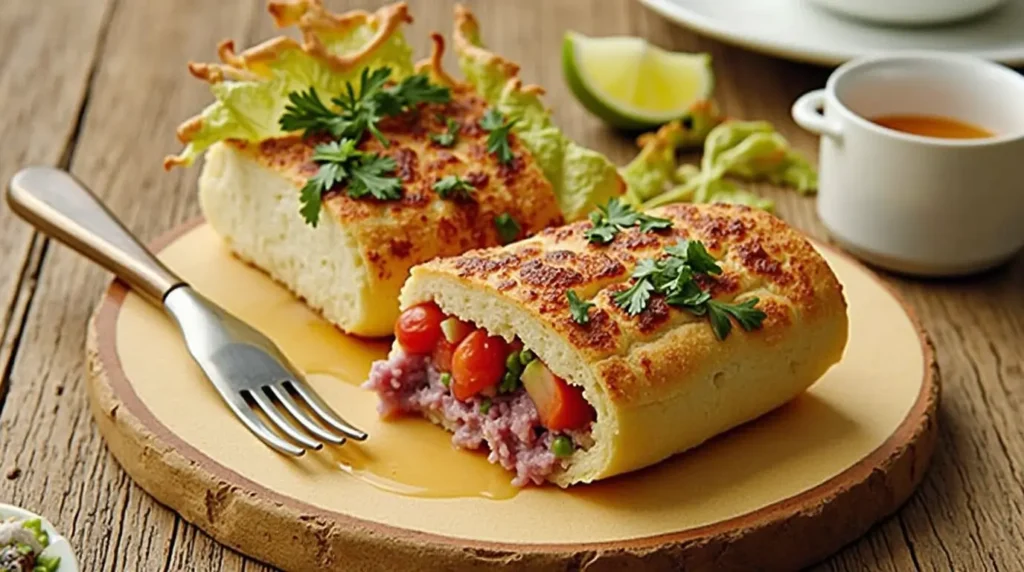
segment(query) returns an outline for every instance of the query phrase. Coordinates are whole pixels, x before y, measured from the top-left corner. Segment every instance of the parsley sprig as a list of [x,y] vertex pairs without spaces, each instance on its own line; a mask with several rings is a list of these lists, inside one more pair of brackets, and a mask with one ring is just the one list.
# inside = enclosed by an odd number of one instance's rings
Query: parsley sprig
[[446,124],[446,132],[442,133],[432,134],[430,136],[431,140],[438,144],[439,146],[449,148],[454,146],[457,141],[458,134],[461,127],[458,122],[451,118],[440,117]]
[[329,135],[336,140],[315,147],[312,160],[319,165],[319,169],[300,190],[300,213],[308,224],[317,227],[323,194],[338,184],[346,183],[346,193],[353,198],[369,196],[382,200],[394,200],[401,197],[401,181],[393,175],[396,165],[394,159],[377,154],[358,151],[356,147],[368,130],[386,148],[390,144],[376,124],[385,117],[397,115],[414,108],[421,103],[444,103],[451,100],[449,88],[431,84],[425,74],[412,75],[390,85],[391,69],[386,66],[374,70],[364,69],[360,76],[358,94],[351,81],[346,83],[346,93],[329,101],[336,109],[326,105],[313,87],[288,94],[289,102],[278,122],[284,131],[301,131],[304,137],[315,135]]
[[617,198],[611,198],[607,204],[592,212],[589,217],[593,227],[586,231],[585,236],[589,242],[599,244],[607,244],[613,241],[615,237],[619,232],[639,224],[640,232],[647,232],[667,229],[672,226],[671,220],[652,216],[645,213],[635,211],[631,206]]
[[360,198],[368,195],[381,200],[393,200],[401,197],[401,182],[397,178],[385,176],[394,171],[396,164],[392,158],[355,150],[355,140],[346,139],[317,145],[314,150],[313,161],[320,166],[316,174],[309,178],[300,192],[300,212],[306,222],[315,228],[318,223],[323,194],[338,184],[347,183],[345,191],[353,198]]
[[449,175],[442,178],[433,184],[432,188],[442,199],[467,200],[471,199],[471,193],[475,190],[474,186],[464,179],[456,175]]
[[494,217],[494,222],[501,244],[508,244],[515,241],[518,237],[521,231],[521,227],[509,213],[504,212]]
[[322,100],[313,87],[304,92],[293,92],[288,95],[289,103],[278,122],[284,131],[303,131],[306,136],[314,134],[328,134],[336,138],[359,141],[367,130],[387,148],[389,142],[380,131],[376,124],[384,117],[398,115],[422,103],[442,103],[450,101],[451,96],[449,88],[429,83],[427,76],[420,74],[409,76],[395,85],[387,85],[392,70],[386,66],[374,70],[364,69],[360,77],[358,94],[351,81],[346,83],[346,93],[342,96],[333,98],[329,101],[339,110],[330,109]]
[[656,260],[646,259],[639,261],[631,276],[634,282],[628,289],[613,295],[614,302],[632,316],[638,315],[647,308],[653,295],[663,295],[668,305],[687,310],[698,316],[708,315],[713,331],[718,339],[723,340],[731,333],[733,318],[745,331],[759,328],[766,317],[766,313],[756,308],[759,298],[749,298],[739,303],[728,303],[712,299],[709,292],[701,288],[696,278],[701,275],[716,275],[722,273],[722,269],[700,241],[684,240],[664,249],[667,256]]
[[596,304],[580,299],[573,290],[567,290],[567,296],[571,315],[574,321],[581,325],[585,325],[589,323],[589,310]]
[[487,140],[487,151],[494,154],[502,164],[506,164],[513,160],[513,154],[510,147],[509,137],[509,133],[512,127],[516,124],[518,120],[506,121],[505,117],[495,108],[489,108],[479,122],[481,127],[489,132]]

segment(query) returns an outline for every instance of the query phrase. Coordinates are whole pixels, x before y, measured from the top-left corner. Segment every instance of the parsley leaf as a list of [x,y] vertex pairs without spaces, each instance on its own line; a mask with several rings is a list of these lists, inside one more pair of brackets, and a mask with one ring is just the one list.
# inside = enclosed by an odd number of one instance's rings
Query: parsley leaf
[[385,176],[394,172],[396,164],[393,158],[374,154],[366,154],[357,165],[350,167],[350,179],[347,191],[350,197],[359,198],[368,195],[380,200],[394,200],[401,197],[401,182],[398,178]]
[[355,141],[348,139],[319,145],[314,150],[313,161],[320,165],[319,171],[307,180],[300,192],[300,213],[308,224],[317,227],[323,194],[339,184],[347,183],[346,193],[356,199],[368,195],[383,200],[396,199],[401,197],[401,183],[398,178],[384,176],[393,172],[396,166],[393,159],[375,154],[370,154],[355,150]]
[[443,199],[449,199],[447,198],[468,200],[472,197],[470,193],[476,189],[467,181],[456,175],[449,175],[439,180],[433,184],[432,189]]
[[500,163],[505,164],[509,163],[514,157],[510,147],[509,138],[509,134],[510,130],[518,120],[514,120],[506,122],[504,117],[496,108],[489,108],[479,122],[481,127],[489,132],[487,140],[487,151],[496,155]]
[[441,85],[431,84],[427,75],[423,74],[417,74],[406,77],[400,84],[384,90],[395,97],[404,108],[410,108],[422,103],[448,103],[451,99],[451,93],[449,89]]
[[657,260],[645,259],[639,261],[631,275],[634,282],[627,290],[620,292],[613,297],[614,302],[632,316],[638,315],[647,308],[652,295],[663,295],[668,305],[686,310],[697,316],[707,315],[716,337],[723,341],[731,331],[734,318],[744,330],[758,329],[766,317],[764,312],[756,308],[758,298],[751,298],[739,303],[730,303],[713,300],[710,293],[702,288],[696,278],[721,273],[722,269],[700,240],[684,240],[663,250],[668,256]]
[[368,67],[362,71],[358,84],[358,95],[352,82],[346,82],[346,93],[331,100],[339,111],[328,108],[319,97],[314,88],[310,88],[308,92],[293,92],[288,95],[289,103],[278,122],[284,131],[303,131],[306,136],[313,134],[329,134],[337,138],[352,139],[359,142],[367,130],[385,146],[390,144],[376,125],[384,117],[397,115],[421,103],[450,101],[451,93],[447,87],[431,84],[425,74],[412,75],[391,86],[385,86],[391,77],[391,68],[381,67],[371,71]]
[[581,300],[573,290],[567,290],[567,296],[571,315],[574,321],[584,325],[589,323],[589,309],[594,306],[594,303]]
[[671,228],[672,220],[652,216],[645,213],[635,211],[631,206],[614,197],[609,200],[607,204],[590,213],[589,218],[593,226],[585,232],[585,236],[589,242],[599,244],[609,244],[619,232],[639,224],[640,232],[649,232]]
[[755,307],[759,299],[754,297],[737,304],[733,304],[710,300],[707,304],[707,310],[716,336],[720,339],[725,339],[731,330],[732,325],[729,316],[733,316],[743,329],[748,331],[759,328],[767,316],[764,312]]
[[508,244],[515,241],[521,232],[521,226],[506,212],[495,217],[494,222],[499,238],[502,244]]
[[638,280],[628,289],[614,295],[614,301],[627,312],[631,317],[639,314],[646,308],[655,287],[647,280]]
[[337,137],[344,128],[346,121],[342,116],[328,108],[322,101],[314,88],[310,87],[307,92],[292,92],[288,94],[289,103],[285,107],[284,113],[279,119],[279,126],[286,131],[303,131],[305,136],[322,133],[330,134]]
[[449,148],[455,145],[461,125],[452,118],[446,118],[446,132],[438,134],[431,134],[430,137],[434,142],[443,147]]

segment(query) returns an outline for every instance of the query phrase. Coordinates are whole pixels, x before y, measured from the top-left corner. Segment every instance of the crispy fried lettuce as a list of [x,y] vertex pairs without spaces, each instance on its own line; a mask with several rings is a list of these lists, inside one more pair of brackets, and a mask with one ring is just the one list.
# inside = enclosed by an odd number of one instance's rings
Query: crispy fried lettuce
[[654,133],[646,134],[637,139],[642,151],[621,171],[628,184],[630,199],[645,209],[675,202],[724,202],[744,204],[767,210],[773,210],[773,202],[740,188],[733,180],[771,183],[792,188],[803,194],[815,193],[817,185],[817,173],[808,160],[792,149],[786,139],[767,122],[730,120],[717,125],[706,136],[700,166],[677,164],[676,151],[687,146],[686,129],[678,122],[670,122]]
[[356,83],[363,68],[391,67],[393,79],[400,79],[412,73],[412,52],[401,32],[402,25],[411,21],[406,5],[402,3],[386,6],[373,13],[355,11],[340,16],[329,13],[317,0],[292,0],[268,3],[268,8],[278,27],[296,26],[302,35],[301,43],[289,37],[278,37],[238,54],[230,41],[220,44],[218,51],[222,64],[190,64],[189,69],[194,76],[209,82],[216,101],[178,128],[178,138],[186,145],[181,154],[165,159],[165,168],[189,165],[212,144],[227,139],[257,141],[285,134],[278,124],[290,92],[314,87],[324,100],[342,94],[348,81]]
[[604,155],[576,144],[563,134],[552,122],[550,112],[541,101],[542,89],[534,85],[524,85],[518,76],[519,66],[489,51],[483,46],[477,21],[470,12],[461,6],[456,6],[454,40],[460,68],[467,82],[490,104],[511,120],[516,120],[513,130],[533,156],[552,185],[565,218],[570,221],[583,218],[598,205],[606,203],[609,198],[624,194],[625,185],[615,165]]

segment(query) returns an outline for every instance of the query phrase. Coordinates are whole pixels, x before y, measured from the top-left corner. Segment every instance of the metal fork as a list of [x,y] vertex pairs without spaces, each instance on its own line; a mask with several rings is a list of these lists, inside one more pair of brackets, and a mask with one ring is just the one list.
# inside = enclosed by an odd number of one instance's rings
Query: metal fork
[[[202,296],[155,258],[85,186],[65,171],[47,167],[28,167],[15,174],[8,187],[7,200],[13,211],[46,234],[58,240],[112,272],[150,302],[163,308],[178,325],[191,355],[232,411],[248,429],[270,447],[282,453],[300,456],[308,449],[318,450],[323,447],[322,441],[341,445],[348,438],[363,441],[368,435],[339,417],[310,387],[299,372],[270,339]],[[282,437],[266,425],[257,414],[258,409],[287,439]],[[316,420],[298,405],[300,400],[315,414]]]

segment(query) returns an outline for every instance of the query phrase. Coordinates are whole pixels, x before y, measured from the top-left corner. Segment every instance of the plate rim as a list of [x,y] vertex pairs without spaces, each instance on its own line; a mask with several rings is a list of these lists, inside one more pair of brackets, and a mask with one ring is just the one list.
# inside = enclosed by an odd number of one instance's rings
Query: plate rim
[[[675,24],[726,44],[788,60],[821,66],[830,67],[838,66],[850,60],[880,53],[879,50],[866,49],[858,51],[848,51],[821,46],[817,48],[804,48],[792,45],[781,39],[774,39],[761,35],[749,36],[739,35],[718,21],[692,9],[683,6],[675,0],[636,0],[641,4]],[[1013,67],[1024,65],[1024,48],[1018,49],[988,50],[952,50],[953,52],[975,56]]]
[[[229,525],[222,530],[217,521],[224,511],[216,506],[232,493],[248,499],[274,524],[284,527],[300,525],[279,536],[287,538],[300,533],[312,534],[309,552],[349,558],[360,552],[365,561],[354,569],[391,569],[383,557],[367,557],[366,550],[388,550],[399,563],[414,557],[429,558],[434,565],[444,561],[460,567],[498,562],[503,555],[516,565],[544,569],[562,569],[567,562],[587,563],[600,557],[635,563],[667,551],[669,557],[661,565],[666,568],[694,558],[701,563],[708,555],[696,556],[687,551],[719,545],[715,553],[733,549],[734,535],[770,534],[774,526],[788,529],[786,535],[807,538],[790,530],[796,527],[816,528],[809,516],[828,509],[845,514],[857,504],[856,490],[886,488],[886,503],[868,518],[848,519],[855,532],[843,528],[802,558],[777,549],[771,551],[783,567],[808,565],[828,556],[904,505],[925,476],[936,444],[941,379],[932,340],[903,298],[871,269],[835,247],[809,238],[814,246],[832,251],[865,271],[897,301],[917,333],[925,363],[921,389],[903,420],[878,448],[837,475],[805,491],[743,515],[695,528],[630,539],[571,544],[559,543],[525,544],[473,540],[394,526],[311,505],[258,484],[200,452],[161,423],[140,399],[123,373],[112,335],[129,286],[114,278],[106,288],[90,320],[86,351],[89,372],[87,388],[93,416],[108,449],[134,482],[155,499],[220,542],[256,559],[287,569],[296,564],[292,551],[286,555],[258,534],[259,541],[237,540],[251,533]],[[203,499],[174,497],[142,469],[152,456],[154,452],[174,474],[176,492],[183,490],[181,477],[196,479],[192,485],[207,489]],[[155,253],[206,222],[201,215],[160,236],[148,245]],[[764,549],[773,545],[761,543],[756,560],[741,560],[768,565]],[[134,443],[126,443],[121,433],[127,426]],[[880,475],[874,469],[879,465],[889,469]]]

